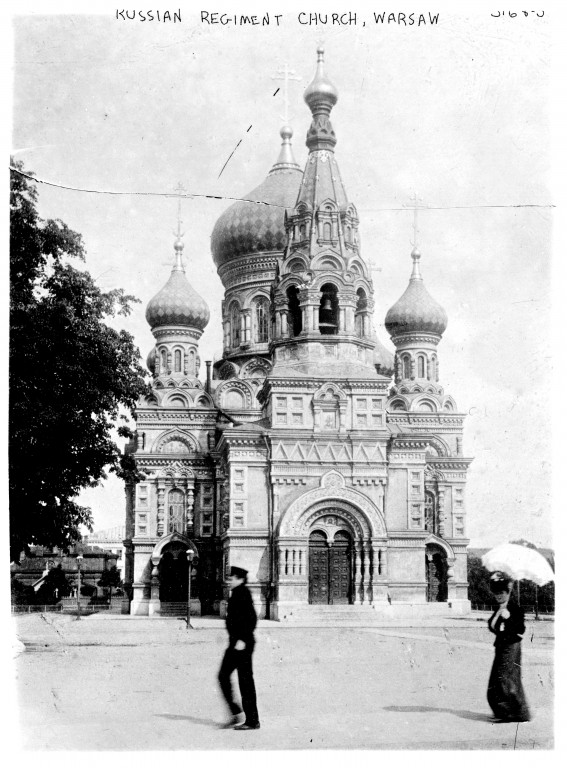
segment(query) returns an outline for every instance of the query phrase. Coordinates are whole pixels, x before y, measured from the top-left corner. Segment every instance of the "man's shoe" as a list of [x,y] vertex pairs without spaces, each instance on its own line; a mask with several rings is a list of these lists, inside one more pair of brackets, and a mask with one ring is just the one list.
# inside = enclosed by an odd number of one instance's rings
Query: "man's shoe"
[[241,724],[243,713],[239,713],[239,714],[232,716],[228,722],[219,727],[223,729],[228,729],[237,727]]
[[238,725],[234,727],[234,730],[243,731],[249,730],[260,729],[260,723],[253,724],[249,724],[245,722],[245,723]]

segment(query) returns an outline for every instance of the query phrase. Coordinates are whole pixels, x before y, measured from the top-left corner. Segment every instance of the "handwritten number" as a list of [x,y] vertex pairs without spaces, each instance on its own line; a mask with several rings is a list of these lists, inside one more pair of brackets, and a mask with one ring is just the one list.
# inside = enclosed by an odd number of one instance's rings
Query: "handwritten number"
[[[502,15],[503,16],[507,15],[505,11],[495,13],[489,14],[494,18],[498,18]],[[508,11],[508,16],[511,18],[515,18],[518,16],[518,12]],[[542,9],[541,13],[532,10],[531,13],[535,13],[538,18],[542,18],[544,16],[544,12]],[[524,17],[528,17],[530,12],[526,11],[521,11],[524,15]]]

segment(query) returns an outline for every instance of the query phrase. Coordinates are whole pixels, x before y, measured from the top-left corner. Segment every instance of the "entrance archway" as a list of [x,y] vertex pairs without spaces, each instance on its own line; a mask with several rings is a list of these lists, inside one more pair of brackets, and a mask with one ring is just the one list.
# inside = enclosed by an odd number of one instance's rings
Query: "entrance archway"
[[316,530],[309,535],[309,604],[328,604],[337,605],[350,603],[352,595],[352,540],[350,535],[342,530],[335,533],[330,543],[325,532]]
[[426,571],[427,593],[427,602],[443,602],[447,601],[448,595],[448,571],[447,554],[443,548],[434,544],[427,544],[426,549],[425,565]]
[[161,603],[178,603],[187,602],[188,588],[188,576],[187,547],[183,542],[175,541],[165,546],[158,567],[159,579],[159,598]]

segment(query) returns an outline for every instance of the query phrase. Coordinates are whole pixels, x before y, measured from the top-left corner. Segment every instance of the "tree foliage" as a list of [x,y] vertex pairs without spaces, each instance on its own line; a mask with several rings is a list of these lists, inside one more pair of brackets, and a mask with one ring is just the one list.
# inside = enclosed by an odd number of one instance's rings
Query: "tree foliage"
[[57,603],[63,597],[68,597],[71,593],[71,586],[62,568],[61,563],[59,565],[50,569],[43,582],[36,593],[35,602],[40,605],[48,605]]
[[119,570],[116,565],[112,567],[102,572],[100,580],[98,582],[98,586],[104,588],[109,588],[110,597],[112,597],[112,589],[121,586],[122,583]]
[[37,189],[23,174],[22,163],[14,163],[11,173],[10,224],[10,538],[11,559],[15,560],[32,544],[65,547],[80,539],[79,526],[84,525],[92,529],[92,511],[74,501],[80,490],[97,485],[109,469],[120,472],[121,453],[113,437],[113,428],[123,419],[117,434],[131,436],[124,416],[147,390],[138,350],[130,333],[112,328],[105,321],[117,315],[127,315],[134,299],[119,289],[102,292],[88,272],[74,265],[86,258],[81,236],[60,220],[41,220],[37,211]]

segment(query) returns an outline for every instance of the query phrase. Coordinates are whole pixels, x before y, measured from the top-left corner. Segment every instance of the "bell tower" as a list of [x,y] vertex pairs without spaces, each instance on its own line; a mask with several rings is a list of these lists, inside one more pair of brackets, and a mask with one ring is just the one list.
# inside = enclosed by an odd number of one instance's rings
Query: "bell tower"
[[359,221],[356,209],[348,199],[334,152],[337,141],[329,115],[338,98],[338,92],[325,73],[323,48],[319,48],[317,54],[317,69],[314,79],[305,91],[304,98],[312,113],[312,121],[305,140],[309,153],[295,206],[286,217],[287,246],[277,270],[273,293],[273,327],[271,347],[275,366],[285,365],[291,360],[299,360],[318,369],[321,360],[352,361],[372,369],[374,345],[372,325],[373,289],[370,271],[361,255],[358,228]]

